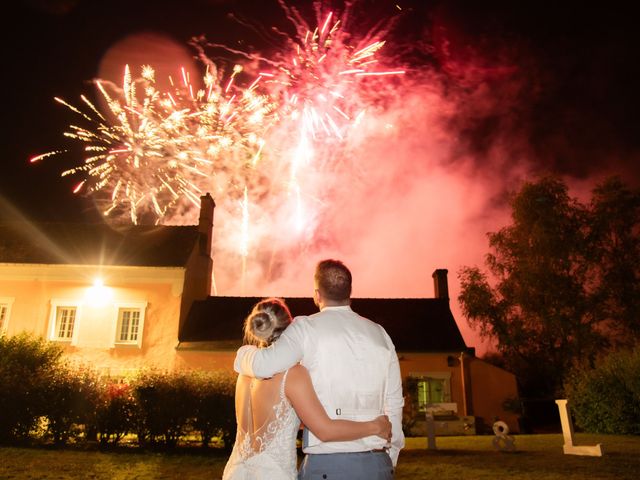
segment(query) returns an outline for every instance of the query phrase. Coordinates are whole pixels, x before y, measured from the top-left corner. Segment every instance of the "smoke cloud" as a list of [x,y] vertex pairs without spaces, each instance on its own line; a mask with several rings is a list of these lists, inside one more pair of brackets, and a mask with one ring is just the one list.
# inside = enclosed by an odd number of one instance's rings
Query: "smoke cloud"
[[[271,165],[270,189],[249,207],[249,252],[245,259],[239,252],[243,220],[238,198],[223,198],[212,192],[216,201],[213,256],[217,295],[288,296],[311,296],[314,265],[323,258],[342,259],[354,273],[354,296],[391,298],[434,297],[432,275],[435,268],[448,268],[451,307],[466,342],[481,353],[489,348],[467,324],[459,309],[457,272],[464,265],[482,265],[489,250],[486,234],[509,223],[508,195],[524,180],[548,172],[560,173],[579,196],[584,197],[594,183],[613,173],[636,175],[637,149],[616,146],[624,140],[603,126],[592,112],[583,117],[579,99],[564,104],[561,98],[567,87],[557,63],[545,59],[544,46],[533,46],[531,40],[509,35],[492,23],[478,30],[441,6],[429,11],[418,9],[411,29],[404,25],[407,37],[390,52],[408,57],[407,73],[401,81],[391,79],[383,101],[371,107],[349,139],[333,151],[327,168],[313,170],[313,176],[301,170],[299,180],[303,212],[297,211],[295,193],[290,188],[282,149],[264,153]],[[196,209],[171,219],[171,223],[192,224],[198,221]],[[305,219],[302,229],[295,221],[300,214]],[[600,143],[594,149],[592,136],[598,136]]]

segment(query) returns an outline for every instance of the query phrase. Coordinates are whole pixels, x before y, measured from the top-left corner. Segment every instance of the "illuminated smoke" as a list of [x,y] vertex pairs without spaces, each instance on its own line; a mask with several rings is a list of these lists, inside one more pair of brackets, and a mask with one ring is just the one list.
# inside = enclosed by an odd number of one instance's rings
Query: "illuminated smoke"
[[[234,116],[240,121],[234,141],[221,145],[205,184],[198,183],[202,176],[184,167],[180,174],[203,192],[210,191],[216,200],[213,262],[219,294],[275,295],[311,295],[314,262],[328,256],[343,259],[354,272],[354,295],[362,297],[429,297],[433,295],[431,274],[435,268],[448,268],[452,310],[469,344],[476,344],[457,307],[457,270],[460,265],[481,264],[488,249],[485,233],[500,228],[508,221],[504,193],[535,171],[534,156],[521,127],[511,125],[514,108],[524,95],[531,97],[540,91],[535,88],[536,72],[521,72],[514,66],[527,56],[514,55],[518,62],[476,62],[456,45],[442,30],[437,52],[443,76],[426,67],[407,69],[386,57],[389,49],[399,50],[385,38],[386,27],[363,33],[345,20],[349,12],[336,13],[320,9],[309,25],[295,9],[283,7],[296,32],[292,38],[279,31],[280,48],[267,58],[253,52],[239,52],[219,44],[204,43],[199,53],[207,66],[205,50],[218,49],[237,54],[231,63],[244,67],[226,93],[229,77],[215,72],[220,98],[231,98],[231,90],[241,98],[243,89],[252,88],[257,96],[265,95],[265,120],[258,126],[244,121],[249,115]],[[167,208],[159,222],[169,224],[196,224],[198,208],[182,193],[183,202],[160,204]],[[358,66],[368,71],[394,74],[368,76],[346,73],[357,52],[373,44],[373,63]],[[174,87],[183,91],[175,108],[199,111],[179,74]],[[188,147],[201,152],[208,142],[195,142],[194,122],[183,125],[188,141],[174,151]],[[493,118],[500,124],[494,131],[474,130],[476,119]],[[250,142],[247,135],[253,132],[264,142]]]

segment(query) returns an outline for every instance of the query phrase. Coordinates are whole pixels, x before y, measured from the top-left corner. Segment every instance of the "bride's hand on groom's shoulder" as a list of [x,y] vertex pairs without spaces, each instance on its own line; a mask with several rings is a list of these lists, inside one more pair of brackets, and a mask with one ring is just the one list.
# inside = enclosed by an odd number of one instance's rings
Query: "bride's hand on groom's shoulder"
[[392,433],[391,428],[392,430],[392,425],[387,415],[382,415],[373,420],[373,421],[376,426],[377,430],[375,434],[380,437],[390,442]]

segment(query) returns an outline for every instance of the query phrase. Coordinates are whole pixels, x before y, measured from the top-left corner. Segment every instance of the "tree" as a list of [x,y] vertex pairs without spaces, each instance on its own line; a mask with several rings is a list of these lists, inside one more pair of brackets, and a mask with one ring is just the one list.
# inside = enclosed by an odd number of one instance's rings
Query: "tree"
[[485,261],[492,279],[478,267],[463,267],[459,273],[461,288],[459,300],[470,325],[479,329],[482,336],[492,338],[509,368],[517,374],[523,394],[528,396],[553,395],[561,392],[563,376],[575,362],[593,363],[597,355],[616,343],[616,337],[638,341],[638,293],[640,274],[638,254],[640,215],[639,203],[640,193],[629,190],[618,179],[612,179],[595,188],[592,203],[584,205],[569,196],[567,186],[557,178],[547,177],[526,183],[511,198],[512,224],[488,235],[491,251]]
[[590,210],[590,242],[593,248],[594,274],[598,281],[595,294],[598,316],[606,322],[606,328],[612,341],[618,346],[631,347],[640,337],[640,282],[638,281],[640,269],[640,193],[629,189],[617,178],[612,178],[597,187],[594,192]]

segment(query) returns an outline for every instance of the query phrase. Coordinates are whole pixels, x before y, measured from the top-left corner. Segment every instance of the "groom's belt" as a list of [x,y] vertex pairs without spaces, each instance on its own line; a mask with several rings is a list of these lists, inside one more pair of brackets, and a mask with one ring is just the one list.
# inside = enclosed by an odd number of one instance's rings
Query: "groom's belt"
[[366,450],[362,451],[350,452],[336,452],[326,453],[314,454],[308,453],[305,455],[354,455],[358,454],[377,453],[387,453],[389,449],[385,448],[380,448],[378,449]]
[[352,416],[366,416],[364,415],[377,416],[382,415],[381,410],[379,409],[359,409],[339,408],[335,408],[335,416],[345,416],[343,415]]

